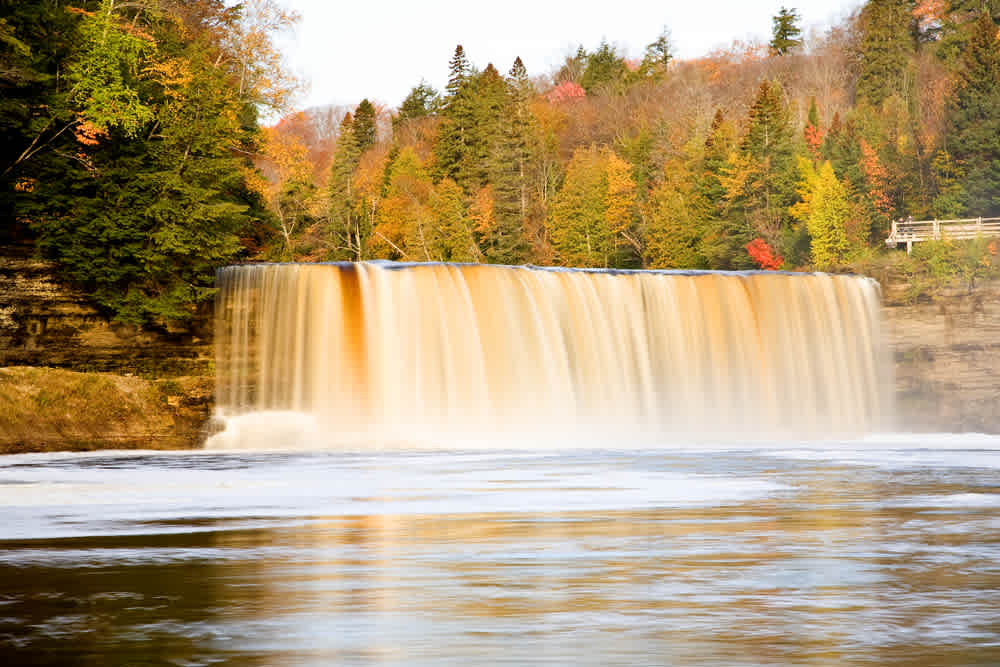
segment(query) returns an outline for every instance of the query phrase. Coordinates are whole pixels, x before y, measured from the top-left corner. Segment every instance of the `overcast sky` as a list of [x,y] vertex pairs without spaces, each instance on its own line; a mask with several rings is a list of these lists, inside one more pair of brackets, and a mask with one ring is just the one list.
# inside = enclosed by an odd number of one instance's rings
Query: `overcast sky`
[[294,33],[281,40],[289,66],[307,82],[307,89],[296,106],[301,108],[327,104],[355,104],[365,97],[396,107],[422,77],[440,91],[447,79],[448,63],[456,44],[462,43],[471,62],[480,69],[491,62],[504,74],[519,54],[532,76],[549,72],[580,44],[591,50],[603,39],[622,48],[628,56],[638,57],[665,25],[671,30],[675,53],[681,58],[698,57],[738,39],[770,40],[771,18],[782,5],[795,7],[801,15],[804,28],[825,28],[847,16],[862,0],[799,0],[795,2],[734,0],[574,0],[499,0],[487,3],[455,0],[430,0],[367,2],[355,0],[278,0],[303,16]]

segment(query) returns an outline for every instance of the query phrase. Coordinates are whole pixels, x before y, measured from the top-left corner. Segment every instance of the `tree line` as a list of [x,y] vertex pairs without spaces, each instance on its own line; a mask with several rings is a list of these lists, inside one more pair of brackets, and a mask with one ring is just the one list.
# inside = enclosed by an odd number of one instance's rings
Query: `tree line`
[[364,100],[345,114],[291,113],[271,128],[258,125],[261,107],[279,108],[292,83],[282,73],[270,37],[294,19],[263,0],[233,7],[211,0],[153,4],[94,2],[81,9],[53,0],[31,9],[7,2],[0,28],[5,203],[14,214],[6,233],[26,237],[123,320],[175,317],[211,293],[211,267],[236,259],[317,261],[377,259],[640,268],[771,269],[835,269],[883,251],[890,220],[900,217],[1000,216],[1000,2],[977,0],[870,0],[841,24],[806,36],[796,10],[784,8],[773,17],[770,43],[738,42],[691,61],[675,59],[668,28],[653,38],[639,58],[631,59],[611,43],[579,48],[551,72],[532,76],[519,58],[503,73],[492,64],[478,70],[462,46],[456,47],[442,92],[421,81],[395,110]]

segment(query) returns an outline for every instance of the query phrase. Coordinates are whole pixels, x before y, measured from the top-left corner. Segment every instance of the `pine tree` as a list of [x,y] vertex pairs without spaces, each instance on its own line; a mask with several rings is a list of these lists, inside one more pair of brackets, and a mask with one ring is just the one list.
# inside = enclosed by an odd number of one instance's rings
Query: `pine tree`
[[470,263],[482,261],[483,257],[473,236],[472,221],[467,214],[464,202],[465,198],[461,188],[451,179],[445,178],[436,187],[432,195],[430,205],[439,241],[437,253],[442,261]]
[[731,166],[730,160],[737,149],[736,128],[725,118],[721,109],[717,109],[704,145],[700,176],[697,180],[696,196],[702,200],[708,208],[699,254],[704,257],[709,269],[739,269],[753,267],[748,258],[744,259],[742,249],[750,239],[750,233],[740,210],[731,208],[728,203],[726,182]]
[[394,128],[407,121],[436,114],[439,108],[440,102],[437,91],[431,86],[423,81],[413,88],[401,104],[398,114],[393,119]]
[[[498,112],[498,116],[484,118],[483,127],[490,127],[495,121],[498,132],[493,136],[486,161],[488,181],[492,184],[496,222],[488,238],[484,237],[481,244],[491,262],[509,264],[525,261],[527,250],[525,235],[529,205],[529,162],[531,155],[532,118],[528,105],[533,89],[522,61],[518,57],[506,78],[502,107],[498,110],[489,108],[490,113]],[[489,90],[493,87],[484,83],[483,90]],[[484,101],[490,96],[483,95]]]
[[475,144],[477,113],[478,76],[473,76],[462,45],[458,45],[450,64],[450,73],[441,115],[443,116],[438,138],[434,146],[437,176],[452,178],[468,192],[474,191],[477,182],[475,164],[478,157],[478,148]]
[[359,104],[354,113],[353,130],[358,149],[362,153],[370,147],[374,145],[376,140],[376,112],[374,106],[366,97]]
[[784,94],[779,84],[764,80],[749,111],[749,124],[740,144],[740,154],[731,161],[728,171],[727,198],[730,211],[742,217],[746,228],[772,245],[778,245],[789,221],[788,209],[796,198],[795,185],[797,181],[794,138],[788,110],[784,102]]
[[862,9],[859,16],[860,40],[859,50],[860,70],[857,85],[857,99],[877,108],[891,95],[902,92],[910,73],[910,58],[915,49],[913,17],[910,0],[869,0]]
[[627,70],[625,62],[615,49],[603,40],[597,50],[586,58],[586,66],[581,77],[581,85],[590,94],[606,90],[615,91],[619,89],[624,80]]
[[964,176],[964,183],[968,198],[968,213],[972,215],[993,216],[1000,215],[1000,41],[997,36],[997,28],[987,12],[982,12],[966,50],[949,107],[948,150]]
[[456,48],[452,58],[449,63],[449,78],[446,87],[446,103],[456,96],[468,79],[471,73],[471,66],[466,56],[463,45],[459,44]]
[[354,212],[355,207],[353,181],[361,151],[359,149],[354,131],[352,115],[348,112],[342,120],[339,133],[332,160],[328,185],[329,197],[329,212],[334,256],[360,261],[363,257],[363,249],[367,240],[361,237],[361,230]]
[[789,9],[782,7],[777,15],[772,17],[772,39],[769,46],[772,54],[780,56],[789,53],[802,45],[801,30],[798,24],[801,18],[795,9]]
[[647,45],[638,72],[640,78],[657,80],[662,79],[668,70],[669,64],[673,57],[673,47],[669,28],[664,26],[656,40]]

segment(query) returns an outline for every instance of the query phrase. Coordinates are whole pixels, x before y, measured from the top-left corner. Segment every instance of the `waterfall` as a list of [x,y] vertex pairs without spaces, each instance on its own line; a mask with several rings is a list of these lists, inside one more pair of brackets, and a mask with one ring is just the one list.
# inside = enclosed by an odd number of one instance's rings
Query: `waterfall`
[[879,428],[891,411],[888,366],[881,328],[879,286],[869,278],[821,274],[571,270],[481,265],[372,263],[348,264],[272,264],[225,267],[217,273],[216,327],[218,416],[244,426],[242,432],[215,435],[208,446],[274,446],[262,425],[308,424],[313,444],[430,442],[444,445],[486,439],[511,444],[522,441],[576,441],[612,445],[685,439],[825,438],[862,434]]

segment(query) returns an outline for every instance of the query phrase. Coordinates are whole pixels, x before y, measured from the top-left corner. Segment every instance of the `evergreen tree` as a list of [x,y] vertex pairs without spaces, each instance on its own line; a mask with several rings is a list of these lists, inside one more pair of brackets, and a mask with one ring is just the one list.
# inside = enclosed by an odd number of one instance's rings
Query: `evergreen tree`
[[478,157],[478,148],[475,144],[477,113],[478,76],[473,76],[463,48],[459,44],[450,63],[450,73],[442,113],[443,118],[437,141],[434,146],[437,176],[452,178],[468,192],[472,191],[478,181],[475,165]]
[[796,197],[795,184],[797,180],[794,136],[782,89],[779,84],[764,80],[750,109],[747,130],[741,140],[739,154],[731,157],[726,172],[725,184],[730,214],[734,214],[743,219],[744,229],[756,236],[763,237],[772,247],[781,244],[790,218],[788,212]]
[[332,160],[328,185],[329,193],[329,212],[335,257],[360,261],[363,257],[363,249],[367,240],[362,238],[358,219],[355,215],[355,208],[353,180],[361,152],[357,143],[351,114],[347,113],[342,120],[339,133]]
[[458,95],[471,74],[471,66],[466,56],[463,46],[460,44],[456,46],[454,54],[449,63],[449,78],[446,87],[446,102]]
[[654,41],[647,45],[638,72],[640,78],[659,80],[664,76],[673,57],[673,47],[669,28],[664,26],[659,35]]
[[[133,4],[104,2],[95,5],[96,11],[73,14],[71,26],[59,40],[72,47],[51,63],[59,76],[38,83],[57,89],[72,80],[72,86],[45,98],[54,106],[33,110],[29,141],[8,171],[24,185],[14,188],[16,215],[31,223],[39,251],[59,263],[61,275],[77,284],[119,320],[138,324],[157,319],[183,319],[192,315],[192,306],[212,297],[215,267],[232,261],[244,250],[240,238],[269,221],[260,194],[251,190],[252,170],[246,158],[257,136],[255,97],[259,91],[249,76],[241,89],[236,73],[219,63],[230,62],[232,44],[218,28],[226,10],[220,5],[205,5],[202,14],[187,16],[181,6],[166,6],[162,13],[142,11]],[[246,52],[246,67],[259,68],[252,52]],[[42,45],[38,55],[48,58],[51,47]]]
[[359,152],[363,152],[375,144],[376,140],[377,132],[376,110],[370,101],[366,98],[360,102],[355,111],[353,118],[353,131]]
[[700,252],[710,269],[733,269],[752,268],[752,263],[741,250],[752,237],[740,210],[730,208],[727,197],[727,175],[730,169],[730,160],[738,147],[735,126],[725,118],[721,109],[717,109],[704,145],[700,178],[696,180],[698,188],[695,194],[708,208]]
[[769,46],[772,54],[782,56],[802,46],[801,30],[798,24],[801,18],[795,9],[789,9],[782,7],[777,15],[772,17],[772,39]]
[[436,114],[439,108],[440,102],[437,91],[423,80],[419,85],[413,88],[401,104],[398,114],[393,119],[394,127],[409,120]]
[[603,40],[597,50],[587,57],[586,66],[581,77],[580,83],[587,92],[592,94],[599,91],[619,89],[628,71],[624,60],[613,47]]
[[984,11],[980,16],[963,58],[963,66],[959,72],[949,107],[948,150],[964,176],[964,186],[968,196],[968,213],[972,215],[993,216],[1000,215],[1000,42],[997,37],[997,27],[988,14]]
[[860,39],[859,52],[860,70],[857,83],[857,99],[876,108],[892,94],[901,92],[905,81],[910,75],[910,58],[914,51],[914,21],[910,0],[869,0],[862,9],[859,16]]
[[523,63],[517,59],[508,78],[504,80],[490,64],[480,76],[477,115],[476,140],[479,152],[480,178],[477,185],[490,184],[493,196],[494,223],[488,233],[480,236],[480,246],[491,263],[516,264],[524,260],[526,253],[524,217],[526,213],[527,124],[528,120],[527,97],[530,93],[530,86]]
[[473,236],[472,222],[467,214],[464,202],[465,198],[461,188],[451,179],[445,178],[436,187],[432,195],[430,205],[439,241],[436,253],[442,261],[468,263],[481,262],[483,257]]

